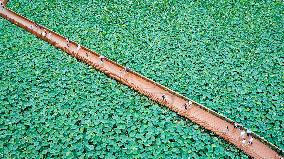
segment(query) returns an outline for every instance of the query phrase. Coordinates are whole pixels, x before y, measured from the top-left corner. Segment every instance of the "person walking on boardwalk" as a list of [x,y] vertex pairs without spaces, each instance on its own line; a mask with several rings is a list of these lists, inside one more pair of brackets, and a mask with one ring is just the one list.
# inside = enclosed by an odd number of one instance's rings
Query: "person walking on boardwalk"
[[234,124],[234,128],[239,129],[240,127],[240,125],[239,124],[235,122]]
[[243,145],[246,144],[246,140],[244,138],[241,142]]
[[166,95],[164,94],[162,94],[162,99],[165,100],[166,99]]
[[243,139],[245,139],[245,131],[243,129],[240,134],[240,137]]
[[252,145],[253,141],[253,137],[250,137],[249,141],[248,142],[249,145]]
[[80,44],[79,43],[76,49],[76,50],[78,53],[81,48]]
[[247,132],[247,136],[249,137],[250,136],[252,132],[248,129]]
[[69,47],[70,47],[70,43],[69,39],[66,39],[66,46]]
[[102,56],[99,57],[99,58],[102,64],[104,61],[105,59],[106,61],[106,57]]

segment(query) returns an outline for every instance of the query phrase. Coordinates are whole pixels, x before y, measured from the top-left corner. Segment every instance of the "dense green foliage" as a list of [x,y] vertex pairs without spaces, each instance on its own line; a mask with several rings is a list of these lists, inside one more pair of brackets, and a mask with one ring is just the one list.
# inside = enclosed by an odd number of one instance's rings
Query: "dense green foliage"
[[[195,100],[220,113],[234,120],[239,122],[283,149],[283,102],[284,96],[283,85],[283,58],[283,21],[283,5],[282,1],[268,2],[243,1],[239,3],[232,3],[216,1],[205,2],[159,1],[136,2],[128,1],[121,2],[63,1],[40,1],[31,3],[27,0],[15,0],[10,3],[9,7],[37,22],[114,60],[190,98]],[[71,58],[53,49],[42,42],[39,42],[15,29],[11,31],[12,27],[2,20],[1,25],[8,25],[1,36],[5,37],[1,54],[6,71],[13,67],[11,58],[21,59],[20,63],[14,62],[23,72],[18,71],[14,68],[14,73],[6,73],[4,77],[17,80],[11,82],[15,88],[29,87],[36,92],[47,91],[46,96],[38,95],[35,103],[30,104],[34,109],[41,105],[40,112],[28,109],[28,113],[36,113],[33,118],[37,120],[44,118],[52,118],[52,114],[43,116],[39,113],[47,108],[45,102],[50,103],[48,109],[69,112],[64,109],[79,110],[85,108],[89,114],[95,114],[103,117],[111,115],[118,109],[125,113],[115,121],[102,120],[117,125],[120,120],[127,126],[128,116],[142,120],[144,118],[149,119],[145,127],[159,133],[174,137],[175,143],[187,150],[170,148],[164,153],[187,155],[188,150],[192,150],[191,156],[197,153],[220,157],[219,152],[223,155],[237,155],[228,151],[222,152],[228,145],[219,139],[209,139],[210,135],[185,124],[191,124],[180,119],[170,112],[163,110],[153,103],[98,73],[94,75],[90,69]],[[84,148],[85,144],[84,135],[93,131],[103,130],[103,128],[91,126],[96,120],[85,114],[82,118],[90,120],[81,123],[89,128],[85,130],[73,130],[69,124],[62,130],[68,134],[75,132],[82,135],[76,143]],[[159,146],[150,146],[151,150],[143,147],[141,143],[132,143],[128,140],[127,146],[131,145],[138,146],[138,151],[126,151],[132,153],[154,153],[159,150]],[[114,132],[110,131],[92,143],[99,143],[104,141],[108,145],[125,136],[118,132],[116,138],[110,141],[108,136]],[[51,131],[59,131],[55,126],[45,131],[49,134],[45,137],[38,137],[43,141],[47,142],[49,136],[59,141],[64,137],[52,136]],[[19,98],[19,103],[15,104],[25,107],[23,95],[10,95],[6,99],[12,102],[14,98]],[[76,121],[78,117],[69,116],[64,113],[59,113],[59,120]],[[170,120],[171,126],[158,127],[160,131],[155,128],[157,123],[162,123],[165,119]],[[215,140],[220,151],[214,149],[207,153],[207,148],[199,145],[207,145],[211,147]],[[201,137],[194,141],[183,138],[184,134],[193,135]],[[25,38],[9,41],[14,31]],[[31,42],[37,45],[32,50],[25,53],[22,48],[29,47]],[[154,142],[161,142],[166,148],[168,144],[157,135]],[[136,126],[135,135],[142,129],[141,123],[132,123]],[[33,65],[39,65],[37,69],[30,68],[32,57],[36,57]],[[0,91],[5,94],[9,94],[9,89],[3,86]],[[34,78],[35,85],[24,80],[28,78]],[[12,118],[11,114],[6,114],[5,123]],[[83,105],[92,98],[93,104]],[[103,108],[98,108],[99,102],[103,102]],[[3,85],[9,84],[8,80],[4,80]],[[176,119],[183,124],[174,124]],[[15,128],[8,133],[17,133]],[[96,94],[97,90],[101,92],[99,98]],[[49,121],[51,125],[60,121]],[[183,128],[183,135],[177,130]],[[71,137],[67,144],[74,142]],[[37,139],[29,139],[31,144]],[[71,101],[66,104],[62,105],[63,101]],[[73,86],[75,91],[68,92]],[[80,148],[76,147],[78,152],[82,152]],[[38,79],[44,73],[44,78]],[[7,106],[7,110],[14,109]],[[29,72],[34,74],[27,76]],[[230,151],[236,151],[233,147]],[[133,116],[136,111],[137,117]]]
[[114,156],[122,158],[135,158],[139,157],[148,158],[152,156],[159,157],[183,158],[200,156],[204,158],[213,157],[232,157],[241,158],[246,157],[242,152],[209,132],[203,130],[196,125],[179,117],[173,112],[158,105],[146,98],[89,67],[40,40],[36,39],[34,36],[0,18],[0,27],[3,28],[0,33],[1,38],[0,49],[1,57],[0,82],[0,158],[18,158],[60,157],[68,158],[73,157],[87,157],[92,156],[96,158],[100,157],[110,158]]

